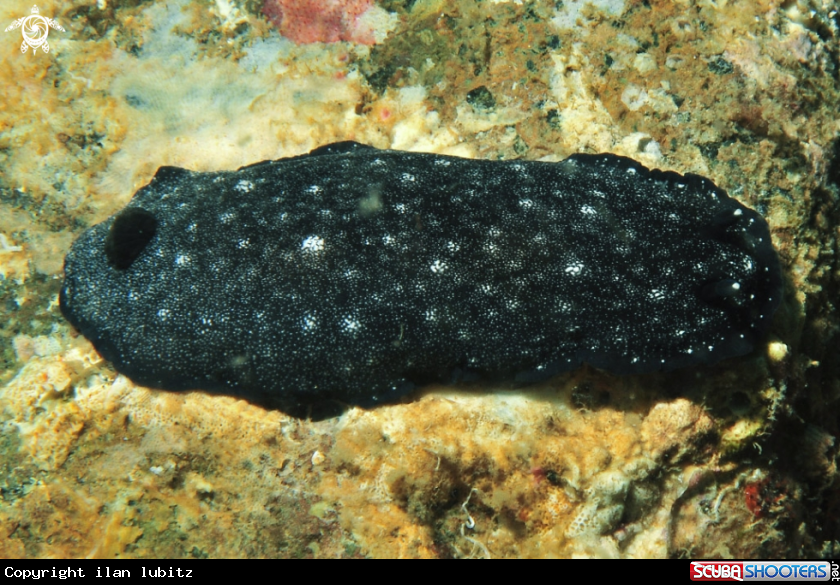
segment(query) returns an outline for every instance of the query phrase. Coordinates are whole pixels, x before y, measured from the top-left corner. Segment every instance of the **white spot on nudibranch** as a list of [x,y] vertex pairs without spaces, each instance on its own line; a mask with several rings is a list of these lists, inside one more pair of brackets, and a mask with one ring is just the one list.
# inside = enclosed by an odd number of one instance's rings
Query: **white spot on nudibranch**
[[305,252],[319,252],[324,250],[325,244],[324,239],[318,236],[310,236],[303,240],[301,245],[301,249]]
[[234,189],[242,193],[247,193],[252,190],[254,186],[252,182],[245,180],[241,180],[235,185]]
[[309,331],[314,330],[317,326],[317,319],[314,315],[307,313],[302,318],[302,329],[305,331]]
[[565,273],[572,275],[579,275],[584,267],[583,263],[577,262],[570,265],[565,268]]

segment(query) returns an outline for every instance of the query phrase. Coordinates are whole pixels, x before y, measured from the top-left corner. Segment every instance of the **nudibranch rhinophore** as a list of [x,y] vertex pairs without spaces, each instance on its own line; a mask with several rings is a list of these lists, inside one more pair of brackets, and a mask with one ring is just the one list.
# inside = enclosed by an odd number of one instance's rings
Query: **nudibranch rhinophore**
[[349,141],[322,147],[306,155],[259,163],[229,172],[196,172],[163,166],[120,213],[83,233],[67,255],[60,303],[62,312],[120,372],[142,385],[171,390],[199,389],[232,394],[290,411],[327,400],[367,406],[393,400],[419,385],[478,379],[517,384],[533,383],[585,363],[621,375],[712,363],[751,352],[768,327],[782,296],[782,271],[765,220],[701,176],[649,170],[632,159],[611,155],[574,155],[561,162],[488,161],[377,149]]

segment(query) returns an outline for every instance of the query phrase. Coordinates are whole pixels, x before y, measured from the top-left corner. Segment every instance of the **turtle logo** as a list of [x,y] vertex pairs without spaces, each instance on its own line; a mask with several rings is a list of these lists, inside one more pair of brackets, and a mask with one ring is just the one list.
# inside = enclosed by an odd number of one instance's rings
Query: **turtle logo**
[[33,5],[30,16],[19,18],[4,30],[7,32],[22,26],[23,42],[21,46],[21,52],[26,54],[27,46],[32,47],[34,54],[40,46],[46,54],[50,51],[47,39],[49,27],[62,31],[66,31],[55,20],[39,15],[39,11],[37,5]]

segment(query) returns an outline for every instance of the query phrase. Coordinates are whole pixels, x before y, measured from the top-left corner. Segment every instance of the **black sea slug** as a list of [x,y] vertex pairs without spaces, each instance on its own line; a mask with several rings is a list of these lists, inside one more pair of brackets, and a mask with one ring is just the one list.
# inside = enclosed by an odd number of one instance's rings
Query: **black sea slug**
[[471,378],[518,384],[535,382],[586,363],[613,373],[641,373],[715,362],[752,351],[767,328],[783,293],[781,271],[765,220],[701,176],[649,170],[634,160],[612,155],[575,155],[559,163],[478,160],[376,149],[355,143],[337,143],[297,157],[259,163],[235,171],[202,173],[164,166],[119,214],[86,231],[67,253],[61,311],[117,369],[139,384],[171,390],[198,389],[232,394],[291,411],[327,400],[365,405],[390,401],[419,385]]

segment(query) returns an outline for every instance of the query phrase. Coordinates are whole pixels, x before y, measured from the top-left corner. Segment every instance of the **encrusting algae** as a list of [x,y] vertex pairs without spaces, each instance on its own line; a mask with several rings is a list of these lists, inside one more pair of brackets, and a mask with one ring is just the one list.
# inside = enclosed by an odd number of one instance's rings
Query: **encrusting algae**
[[[840,522],[837,315],[833,304],[840,275],[836,268],[840,140],[836,7],[826,1],[689,4],[678,2],[446,2],[376,2],[382,21],[374,43],[293,41],[282,37],[254,2],[45,2],[38,7],[67,30],[50,32],[50,54],[20,54],[20,31],[0,36],[0,75],[6,89],[0,120],[0,302],[3,308],[0,404],[0,557],[682,557],[799,558],[837,555]],[[114,371],[59,315],[57,300],[63,256],[79,232],[119,210],[162,164],[213,171],[306,152],[322,144],[350,139],[380,147],[485,158],[561,160],[573,152],[615,152],[650,166],[703,174],[767,218],[786,278],[786,295],[763,351],[706,368],[617,378],[586,367],[523,390],[465,386],[425,388],[406,402],[316,421],[294,418],[229,397],[196,392],[172,393],[137,387]],[[0,6],[0,19],[10,23],[32,9],[18,0]]]

